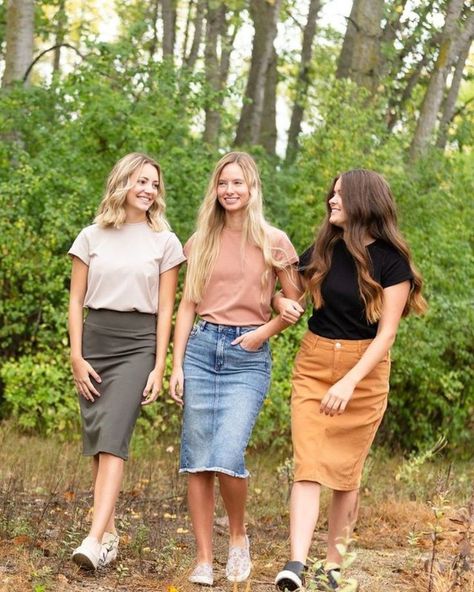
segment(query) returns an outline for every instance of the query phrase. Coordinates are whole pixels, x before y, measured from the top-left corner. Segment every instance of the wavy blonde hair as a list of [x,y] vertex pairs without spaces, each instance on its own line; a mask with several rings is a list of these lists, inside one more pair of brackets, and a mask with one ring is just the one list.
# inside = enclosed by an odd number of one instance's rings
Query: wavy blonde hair
[[[307,288],[312,297],[316,310],[324,305],[321,289],[322,284],[331,266],[334,245],[342,238],[355,261],[360,296],[365,308],[367,320],[371,323],[377,322],[381,316],[383,301],[383,287],[371,276],[372,264],[366,243],[367,236],[384,241],[396,249],[407,261],[413,277],[408,298],[403,311],[403,316],[413,313],[422,314],[427,306],[422,294],[422,277],[414,265],[410,250],[398,227],[395,203],[388,183],[381,175],[373,171],[362,169],[355,169],[338,175],[333,181],[326,197],[326,217],[316,237],[310,263],[303,272],[308,281]],[[347,218],[346,229],[330,224],[331,207],[328,201],[334,196],[334,186],[340,178],[342,199]]]
[[164,198],[165,192],[163,177],[160,165],[150,157],[142,153],[134,152],[124,156],[115,164],[107,179],[105,192],[94,221],[101,227],[111,227],[120,228],[126,221],[125,205],[127,193],[133,186],[130,181],[131,177],[137,170],[141,170],[145,164],[149,164],[157,170],[159,183],[157,196],[146,213],[147,224],[157,232],[170,229],[169,225],[165,217],[165,211],[166,207]]
[[249,200],[246,206],[246,215],[242,231],[242,247],[246,244],[255,245],[261,249],[265,264],[265,271],[262,277],[262,298],[265,289],[268,285],[273,268],[284,269],[288,264],[283,261],[277,261],[272,254],[272,246],[270,241],[269,232],[271,227],[266,221],[263,214],[263,200],[259,173],[255,162],[251,156],[244,152],[231,152],[226,154],[219,160],[213,172],[202,204],[199,210],[196,227],[196,231],[193,237],[192,249],[188,259],[185,289],[184,295],[186,299],[197,303],[201,301],[207,286],[219,252],[221,233],[225,225],[225,211],[217,199],[217,186],[223,169],[230,164],[238,164],[242,170],[243,176],[249,190]]

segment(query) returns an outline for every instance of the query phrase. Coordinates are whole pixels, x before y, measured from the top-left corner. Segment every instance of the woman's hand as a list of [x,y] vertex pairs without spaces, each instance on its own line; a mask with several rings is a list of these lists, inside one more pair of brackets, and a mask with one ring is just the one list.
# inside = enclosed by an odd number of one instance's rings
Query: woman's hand
[[101,378],[89,363],[82,357],[76,358],[71,361],[74,381],[76,386],[77,392],[87,400],[94,402],[94,396],[100,397],[100,393],[96,389],[92,383],[90,377],[92,377],[97,383],[101,383]]
[[328,390],[321,403],[320,408],[320,412],[330,416],[339,415],[345,411],[346,407],[352,396],[355,388],[355,385],[349,382],[343,378],[337,382]]
[[296,301],[292,299],[284,297],[281,292],[275,295],[272,301],[272,304],[274,308],[279,314],[282,320],[290,324],[295,324],[301,317],[304,312],[304,308]]
[[235,345],[240,344],[243,350],[252,351],[257,351],[262,345],[266,338],[261,333],[260,329],[254,329],[256,330],[246,332],[235,339],[231,342],[231,345]]
[[157,369],[159,368],[154,368],[150,373],[148,377],[146,385],[142,395],[144,399],[141,404],[142,406],[147,405],[153,402],[157,399],[159,393],[162,387],[163,375],[163,370]]
[[173,400],[182,408],[184,404],[183,400],[184,392],[184,375],[182,367],[174,368],[173,369],[170,379],[170,394]]

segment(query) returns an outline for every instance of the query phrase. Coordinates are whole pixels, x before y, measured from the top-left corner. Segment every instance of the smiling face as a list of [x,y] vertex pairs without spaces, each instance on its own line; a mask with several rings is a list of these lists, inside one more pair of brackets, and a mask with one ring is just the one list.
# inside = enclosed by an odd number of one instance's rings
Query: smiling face
[[248,204],[250,197],[250,191],[244,176],[242,169],[238,163],[228,163],[222,170],[217,183],[217,200],[227,213],[237,212],[243,210]]
[[328,201],[330,209],[329,222],[334,225],[344,229],[347,221],[347,216],[344,207],[343,203],[342,188],[341,178],[338,178],[334,186],[333,195]]
[[146,163],[131,174],[129,182],[132,186],[129,190],[126,196],[126,200],[124,205],[127,219],[128,222],[135,222],[146,219],[146,213],[158,196],[159,183],[160,183],[158,171],[153,165]]

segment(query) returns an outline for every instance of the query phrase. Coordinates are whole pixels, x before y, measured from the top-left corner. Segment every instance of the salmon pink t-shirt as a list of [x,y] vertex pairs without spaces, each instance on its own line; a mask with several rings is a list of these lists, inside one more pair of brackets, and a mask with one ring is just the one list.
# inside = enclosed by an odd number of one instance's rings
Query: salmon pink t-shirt
[[[197,305],[196,312],[204,320],[218,324],[237,326],[262,325],[271,318],[271,299],[274,292],[278,269],[274,268],[270,274],[268,283],[263,291],[262,277],[266,269],[263,254],[259,247],[248,244],[242,245],[242,232],[223,228],[221,236],[220,249],[202,300]],[[273,227],[269,227],[273,258],[288,267],[298,261],[298,256],[291,242],[284,232]],[[192,250],[194,234],[187,242],[184,248],[184,253],[188,257]]]

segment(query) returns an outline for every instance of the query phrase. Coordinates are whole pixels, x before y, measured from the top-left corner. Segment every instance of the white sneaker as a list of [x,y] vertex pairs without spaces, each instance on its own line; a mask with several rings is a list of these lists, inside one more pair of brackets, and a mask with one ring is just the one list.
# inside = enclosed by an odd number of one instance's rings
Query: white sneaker
[[95,570],[98,565],[100,557],[102,545],[94,538],[89,536],[84,539],[79,547],[75,549],[72,555],[72,559],[80,568],[91,570]]
[[101,552],[99,560],[99,566],[103,567],[116,560],[118,552],[119,540],[118,535],[113,533],[105,532],[102,538]]
[[194,583],[204,585],[212,586],[214,581],[213,576],[213,569],[211,564],[207,563],[199,563],[188,578],[188,581]]
[[247,534],[245,537],[245,547],[229,546],[229,553],[226,568],[226,576],[229,582],[244,582],[249,576],[251,571],[252,565],[250,557],[249,540]]

